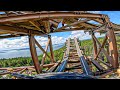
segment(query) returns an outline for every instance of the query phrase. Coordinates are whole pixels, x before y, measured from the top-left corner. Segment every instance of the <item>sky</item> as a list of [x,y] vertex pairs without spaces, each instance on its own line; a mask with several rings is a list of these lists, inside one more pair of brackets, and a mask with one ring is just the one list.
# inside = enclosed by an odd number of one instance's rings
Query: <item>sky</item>
[[[91,38],[91,34],[90,36],[89,33],[84,33],[84,31],[68,31],[70,32],[65,32],[53,33],[51,34],[52,38],[52,41],[53,45],[56,44],[60,44],[65,42],[67,40],[65,39],[72,38],[76,37],[80,39],[80,40],[89,39]],[[28,38],[27,36],[23,36],[25,37],[21,37],[6,39],[0,39],[0,50],[12,49],[16,48],[14,49],[19,48],[24,48],[29,47]],[[89,12],[96,13],[105,14],[109,16],[111,22],[115,23],[116,24],[120,24],[120,11],[91,11]],[[47,41],[47,37],[36,36],[35,38],[36,38],[39,43],[43,46],[45,46]],[[105,35],[101,35],[98,33],[94,34],[98,37],[101,37]],[[58,27],[61,27],[61,25],[60,23]]]

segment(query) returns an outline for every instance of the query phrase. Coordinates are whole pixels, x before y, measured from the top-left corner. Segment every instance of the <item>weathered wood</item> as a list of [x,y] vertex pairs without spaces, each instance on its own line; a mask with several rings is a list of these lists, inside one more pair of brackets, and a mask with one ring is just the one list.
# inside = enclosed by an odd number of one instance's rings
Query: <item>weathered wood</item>
[[6,32],[7,31],[8,33],[8,31],[12,33],[26,34],[28,35],[29,33],[30,30],[31,32],[31,34],[36,35],[42,35],[43,33],[37,30],[27,29],[26,29],[19,27],[7,25],[0,24],[0,30]]
[[30,35],[29,38],[29,43],[31,55],[33,60],[36,71],[38,74],[42,71],[40,67],[40,63],[39,63],[37,54],[35,46],[35,41],[34,36]]
[[[43,65],[46,57],[46,55],[47,54],[43,53],[43,57],[41,63],[41,65]],[[46,53],[50,42],[49,38],[48,41],[46,45],[45,51]]]
[[44,13],[38,14],[40,13],[34,14],[20,15],[16,16],[4,17],[0,18],[0,22],[14,21],[15,19],[15,21],[24,20],[28,20],[42,18],[47,18],[47,17],[51,18],[55,17],[53,18],[60,17],[58,18],[63,17],[73,17],[86,18],[86,17],[89,18],[102,18],[102,14],[95,14],[87,13],[79,14],[75,14],[72,12],[53,12],[51,13]]
[[53,65],[48,71],[50,72],[54,72],[60,64],[62,62],[60,61],[59,61]]
[[[14,67],[12,68],[13,70],[16,69],[14,70],[18,69],[29,68],[27,69],[32,68],[34,69],[36,67],[32,66],[23,66],[21,67]],[[50,63],[52,64],[47,64],[43,65],[43,68],[48,68],[52,67],[55,63]],[[0,70],[8,70],[10,68],[0,68]]]
[[[112,61],[113,63],[112,59],[108,54],[104,48],[101,49],[107,58],[107,59],[110,63],[112,65],[113,64]],[[95,36],[92,37],[96,40],[97,44],[98,42],[99,47],[101,47],[101,43],[99,42]]]
[[22,74],[26,69],[27,68],[24,68],[18,73]]
[[54,63],[55,62],[53,49],[52,44],[51,36],[49,35],[48,34],[48,38],[50,41],[49,45],[50,47],[51,59],[52,57],[51,62]]
[[78,21],[68,25],[62,27],[55,30],[55,31],[59,31],[66,28],[67,27],[75,25],[81,23],[85,22],[90,21],[90,19],[86,19],[84,20]]
[[67,45],[66,56],[69,56],[70,46],[70,38],[68,38],[67,43]]
[[94,48],[94,57],[98,56],[97,55],[97,44],[94,38],[93,37],[94,33],[92,34],[91,34],[93,42]]
[[43,52],[44,53],[51,59],[52,59],[48,54],[42,47],[34,37],[36,45],[40,48]]
[[38,30],[44,32],[42,33],[46,33],[42,30],[41,29],[38,24],[38,23],[32,20],[28,22],[30,23],[38,29]]
[[80,50],[78,43],[76,38],[74,38],[77,51],[79,57],[84,56],[82,54],[82,50]]
[[103,41],[102,46],[99,42],[100,48],[95,58],[95,61],[98,57],[98,56],[103,48],[104,48],[104,46],[107,40],[107,35],[106,35],[104,40]]
[[[119,67],[118,58],[118,53],[116,40],[114,32],[112,29],[108,29],[107,27],[108,32],[107,30],[108,41],[109,39],[109,45],[110,55],[113,59],[113,66],[114,68],[118,68]],[[110,26],[109,25],[109,27],[110,27]]]
[[100,57],[97,61],[102,63],[106,65],[107,67],[111,68],[112,66],[107,63],[103,62],[105,61],[100,60]]
[[91,60],[92,62],[99,71],[103,71],[105,69],[95,60]]

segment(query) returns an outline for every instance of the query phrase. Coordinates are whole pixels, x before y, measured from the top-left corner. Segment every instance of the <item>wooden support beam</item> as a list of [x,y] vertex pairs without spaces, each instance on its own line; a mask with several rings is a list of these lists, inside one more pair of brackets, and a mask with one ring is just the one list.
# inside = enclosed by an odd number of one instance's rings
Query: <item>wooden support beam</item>
[[66,28],[67,27],[79,24],[80,23],[86,22],[91,20],[90,19],[86,19],[84,20],[75,22],[70,24],[57,29],[54,31],[61,31],[61,30]]
[[44,21],[46,33],[50,33],[50,25],[49,21]]
[[36,45],[41,49],[43,53],[44,53],[51,59],[52,59],[48,54],[42,47],[34,37]]
[[107,35],[106,35],[104,40],[103,41],[102,45],[100,44],[99,43],[100,47],[99,50],[95,58],[95,60],[96,60],[101,51],[104,47],[105,44],[107,40]]
[[93,37],[94,33],[92,34],[91,34],[93,42],[94,48],[93,46],[94,50],[94,57],[98,56],[97,55],[97,44],[94,38]]
[[60,61],[59,61],[53,65],[48,71],[49,72],[54,72],[60,64],[62,62]]
[[[43,65],[46,57],[46,55],[47,54],[43,53],[43,57],[41,63],[41,65]],[[49,38],[46,46],[45,51],[46,53],[50,42]]]
[[30,29],[24,29],[20,27],[11,26],[7,25],[4,25],[0,24],[0,30],[5,31],[9,32],[8,31],[10,32],[24,34],[29,34],[30,30],[32,35],[33,34],[34,36],[34,34],[37,35],[42,35],[43,33],[39,31]]
[[38,30],[43,32],[44,34],[45,32],[43,30],[42,31],[37,22],[33,21],[29,21],[32,25],[36,27]]
[[[105,50],[103,47],[102,49],[101,49],[107,58],[107,60],[111,63],[109,64],[113,65],[112,60],[112,59]],[[99,47],[103,46],[101,44],[95,36],[92,37],[95,39],[99,46]]]
[[31,55],[33,60],[36,71],[38,74],[41,73],[42,69],[41,71],[39,60],[38,62],[38,58],[35,46],[35,41],[34,36],[30,35],[29,38],[29,43]]
[[104,64],[110,68],[111,68],[111,64],[110,66],[107,62],[106,64],[103,60],[100,60],[100,57],[97,61]]
[[102,14],[94,14],[88,13],[76,14],[72,12],[52,12],[50,13],[43,13],[39,14],[41,13],[31,14],[25,14],[27,15],[23,14],[25,15],[12,16],[6,17],[2,17],[0,18],[0,22],[14,21],[24,20],[28,20],[42,18],[49,18],[47,17],[51,18],[55,17],[53,18],[59,17],[57,18],[64,17],[72,17],[85,18],[102,18]]
[[[119,67],[118,58],[118,53],[116,40],[115,35],[113,30],[109,28],[107,28],[107,35],[109,43],[110,56],[113,58],[113,68],[118,68]],[[108,26],[109,27],[112,25]]]
[[51,35],[48,35],[48,40],[50,40],[49,47],[50,45],[50,49],[51,57],[52,58],[51,61],[53,64],[55,62],[53,49],[52,44]]
[[[20,69],[27,68],[30,69],[28,68],[33,68],[34,70],[35,66],[23,66],[21,67],[13,67],[13,69]],[[43,68],[48,68],[52,67],[55,63],[51,63],[53,64],[47,64],[43,65]],[[8,67],[6,68],[0,68],[0,70],[8,70],[10,68]]]
[[95,60],[91,60],[93,64],[94,66],[95,64],[95,66],[99,71],[103,71],[105,69]]
[[0,36],[0,39],[11,38],[18,37],[25,36],[27,35],[22,34],[20,35],[12,35]]

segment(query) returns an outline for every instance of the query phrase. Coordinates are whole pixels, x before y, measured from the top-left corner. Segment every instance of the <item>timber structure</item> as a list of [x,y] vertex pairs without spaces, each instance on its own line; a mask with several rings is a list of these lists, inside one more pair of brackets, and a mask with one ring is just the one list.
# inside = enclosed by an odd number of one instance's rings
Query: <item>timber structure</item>
[[[10,74],[14,76],[14,78],[35,79],[51,78],[54,79],[62,78],[66,78],[70,79],[71,78],[75,79],[104,77],[109,73],[115,72],[119,67],[118,56],[118,52],[115,34],[119,34],[120,32],[120,25],[115,24],[111,22],[108,16],[103,14],[95,14],[85,11],[0,11],[5,13],[0,14],[0,39],[17,37],[24,36],[28,36],[31,55],[32,59],[34,63],[34,66],[28,66],[9,68],[0,68],[1,72],[0,71],[0,75]],[[92,37],[94,50],[93,57],[89,57],[85,55],[77,39],[78,38],[71,39],[69,38],[66,42],[66,50],[64,53],[63,60],[59,61],[55,60],[53,50],[51,36],[52,35],[48,35],[52,33],[63,32],[71,31],[75,31],[78,30],[84,30],[84,32],[89,32],[89,33]],[[35,39],[35,36],[46,36],[48,37],[48,41],[45,49],[43,49],[39,42]],[[43,57],[40,63],[38,60],[38,58],[35,45],[36,45],[41,49],[43,53]],[[102,43],[101,44],[94,34],[97,32],[102,33],[106,34],[105,35],[104,39]],[[29,74],[30,73],[36,72],[38,74],[34,76],[26,76],[23,74],[21,74],[25,72],[28,73],[30,70]],[[50,64],[44,64],[46,57],[49,57],[51,61]],[[102,60],[99,53],[103,53],[106,57],[107,61]],[[95,72],[91,71],[93,66],[99,69]],[[62,27],[58,28],[58,23],[62,23]],[[50,50],[50,54],[49,56],[47,52],[49,46]],[[96,24],[90,23],[94,21],[98,23]],[[106,43],[109,45],[106,49],[105,47]],[[105,67],[104,68],[101,64],[101,63],[105,65]],[[47,67],[47,70],[42,70]]]

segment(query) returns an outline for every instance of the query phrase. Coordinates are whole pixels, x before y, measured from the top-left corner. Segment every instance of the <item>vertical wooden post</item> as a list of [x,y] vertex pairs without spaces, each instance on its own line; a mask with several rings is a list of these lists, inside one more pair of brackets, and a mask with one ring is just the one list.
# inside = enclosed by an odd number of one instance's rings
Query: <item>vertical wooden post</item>
[[50,45],[50,51],[52,59],[52,63],[54,63],[55,62],[53,50],[52,44],[51,35],[48,35],[48,40],[50,40],[49,47]]
[[92,35],[93,44],[94,48],[94,57],[98,56],[97,55],[97,44],[94,38],[93,39],[93,34],[95,37],[94,33],[90,34]]
[[29,43],[31,55],[33,60],[36,71],[38,74],[41,72],[40,64],[39,63],[37,54],[35,46],[35,41],[34,36],[30,35],[29,38]]
[[113,60],[113,68],[118,68],[119,67],[118,58],[118,53],[116,40],[114,32],[112,29],[110,29],[107,31],[108,41],[109,39],[109,44],[110,56],[112,56]]

